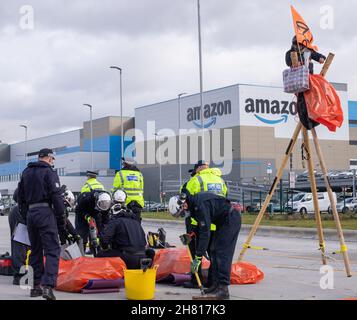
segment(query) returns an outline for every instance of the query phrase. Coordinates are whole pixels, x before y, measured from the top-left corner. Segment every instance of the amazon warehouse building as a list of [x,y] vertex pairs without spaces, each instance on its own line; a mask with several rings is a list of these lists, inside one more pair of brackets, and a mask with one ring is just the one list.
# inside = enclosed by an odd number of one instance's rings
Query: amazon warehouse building
[[[238,84],[205,92],[202,97],[204,118],[201,122],[201,94],[196,94],[135,108],[135,118],[124,118],[123,125],[118,117],[111,116],[93,120],[93,155],[94,169],[99,172],[99,180],[110,190],[116,170],[120,169],[121,149],[121,125],[125,133],[124,142],[124,156],[135,155],[136,160],[144,175],[146,200],[158,200],[161,186],[161,191],[169,193],[177,190],[180,183],[190,178],[188,171],[199,158],[209,160],[212,166],[221,168],[225,179],[232,187],[231,194],[234,194],[233,186],[246,186],[256,190],[256,186],[269,186],[279,167],[298,121],[296,102],[293,95],[284,93],[281,87]],[[12,194],[17,185],[21,172],[25,166],[25,153],[28,162],[36,159],[39,150],[44,147],[54,148],[56,155],[56,166],[62,182],[75,192],[79,191],[85,180],[85,171],[91,169],[90,124],[87,120],[80,129],[12,144],[0,143],[0,193],[5,194]],[[334,83],[342,104],[345,119],[342,126],[334,134],[321,125],[316,128],[328,170],[344,171],[357,168],[357,102],[349,101],[347,84]],[[306,170],[303,166],[300,136],[283,176],[287,179],[289,170],[299,173]],[[321,172],[312,142],[313,157],[316,170]],[[202,154],[202,125],[204,134],[204,150]]]

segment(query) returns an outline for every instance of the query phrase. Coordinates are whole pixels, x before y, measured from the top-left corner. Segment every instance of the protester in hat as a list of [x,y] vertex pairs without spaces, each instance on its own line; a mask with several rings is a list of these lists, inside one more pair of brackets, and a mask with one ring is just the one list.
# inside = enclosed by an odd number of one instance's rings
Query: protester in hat
[[[55,158],[52,150],[47,148],[40,150],[38,157],[38,161],[29,163],[23,172],[18,187],[18,201],[20,213],[26,219],[29,237],[31,245],[31,254],[29,259],[29,263],[33,270],[34,278],[34,286],[31,290],[30,297],[36,297],[41,296],[48,300],[56,300],[52,290],[56,285],[59,263],[60,254],[59,233],[65,233],[65,211],[60,182],[57,172],[53,167]],[[44,265],[44,255],[46,260]]]
[[142,174],[135,164],[134,160],[130,158],[122,158],[122,168],[116,174],[114,179],[112,193],[119,189],[124,190],[127,196],[126,201],[126,205],[129,210],[133,211],[138,221],[141,221],[141,213],[144,206],[144,179]]
[[[296,36],[294,36],[292,40],[292,45],[290,50],[286,52],[285,58],[287,66],[292,67],[293,63],[291,57],[291,53],[296,53],[298,58],[298,65],[300,66],[305,64],[304,54],[310,54],[310,58],[308,62],[308,66],[310,74],[314,74],[314,67],[312,61],[313,60],[321,64],[325,62],[326,58],[325,56],[297,42]],[[297,109],[301,123],[303,124],[306,129],[310,130],[320,124],[309,118],[305,99],[303,91],[297,95]]]

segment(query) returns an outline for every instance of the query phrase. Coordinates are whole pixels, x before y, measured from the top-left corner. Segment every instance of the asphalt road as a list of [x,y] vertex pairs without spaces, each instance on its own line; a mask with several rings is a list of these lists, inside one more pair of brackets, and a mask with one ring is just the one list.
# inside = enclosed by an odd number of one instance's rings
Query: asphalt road
[[[317,299],[324,300],[357,297],[357,242],[348,242],[353,277],[347,279],[341,254],[332,256],[331,252],[339,249],[339,243],[335,241],[326,241],[327,255],[331,257],[328,261],[334,272],[333,283],[333,289],[321,289],[319,280],[325,275],[320,273],[321,257],[317,241],[313,239],[293,238],[282,237],[278,235],[256,236],[252,244],[269,248],[269,251],[260,251],[248,250],[244,260],[254,264],[264,272],[265,276],[264,280],[257,284],[251,285],[235,285],[230,287],[231,299],[244,300],[264,299],[271,300],[288,300],[292,299],[303,300]],[[199,295],[199,290],[186,289],[162,284],[157,284],[156,289],[155,299],[160,300],[164,299],[177,300],[190,300],[193,295]],[[17,300],[30,299],[28,290],[24,290],[11,285],[12,277],[0,276],[0,299],[10,299]],[[58,299],[80,300],[82,299],[109,300],[125,299],[125,293],[122,289],[119,293],[95,294],[86,295],[80,294],[73,294],[56,291],[55,293]],[[183,225],[171,224],[165,224],[164,228],[167,233],[167,240],[171,245],[181,246],[178,236],[184,232]],[[7,217],[0,217],[0,253],[9,251],[10,245]],[[240,234],[235,254],[236,259],[247,234],[245,232]],[[156,223],[144,222],[145,231],[155,231],[161,226]]]

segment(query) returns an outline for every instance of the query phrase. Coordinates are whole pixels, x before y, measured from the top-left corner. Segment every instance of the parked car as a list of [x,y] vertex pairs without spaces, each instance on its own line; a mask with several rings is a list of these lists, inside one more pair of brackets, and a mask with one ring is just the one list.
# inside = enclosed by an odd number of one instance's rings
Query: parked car
[[[338,213],[342,213],[345,214],[351,212],[355,212],[355,207],[357,207],[357,198],[347,198],[344,200],[340,200],[342,201],[337,202],[336,207]],[[328,211],[331,215],[332,214],[332,210],[330,206],[329,207]]]
[[[306,193],[304,197],[298,202],[294,204],[293,212],[298,212],[304,215],[310,213],[314,213],[314,209],[313,198],[312,193]],[[330,205],[329,197],[327,192],[320,192],[322,193],[317,193],[320,212],[328,212]],[[333,193],[335,200],[336,202],[336,193]]]
[[299,193],[294,195],[293,195],[285,205],[284,204],[285,211],[290,213],[293,212],[293,207],[295,208],[296,205],[303,199],[306,194],[307,193]]
[[353,177],[353,172],[349,171],[342,171],[344,172],[340,172],[338,175],[338,178],[341,179],[349,179]]

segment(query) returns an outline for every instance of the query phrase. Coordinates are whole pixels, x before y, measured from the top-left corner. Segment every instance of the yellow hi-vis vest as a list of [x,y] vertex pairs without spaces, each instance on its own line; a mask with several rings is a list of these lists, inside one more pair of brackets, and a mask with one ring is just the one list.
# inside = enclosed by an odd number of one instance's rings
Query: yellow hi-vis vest
[[199,172],[195,176],[190,179],[186,186],[186,188],[191,195],[194,195],[200,192],[210,192],[220,196],[227,197],[227,187],[224,181],[221,177],[221,173],[220,169],[216,168],[209,168]]
[[127,197],[126,200],[126,204],[128,204],[132,201],[136,201],[144,208],[144,198],[143,194],[144,190],[144,179],[142,173],[138,171],[122,169],[123,170],[118,171],[114,179],[112,192],[118,189],[121,189],[126,192]]
[[[202,192],[210,192],[223,197],[227,197],[227,187],[224,181],[221,177],[222,174],[219,168],[209,168],[203,170],[199,172],[193,177],[189,181],[186,186],[187,191],[192,195]],[[199,225],[194,218],[191,218],[191,224],[195,226]],[[216,231],[216,225],[211,223],[211,231]]]
[[81,193],[85,193],[90,192],[93,190],[105,190],[104,186],[94,178],[90,178],[92,179],[88,179],[84,185],[81,190]]

